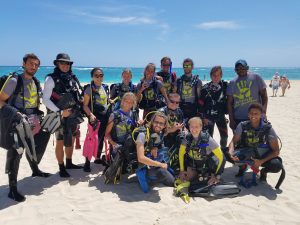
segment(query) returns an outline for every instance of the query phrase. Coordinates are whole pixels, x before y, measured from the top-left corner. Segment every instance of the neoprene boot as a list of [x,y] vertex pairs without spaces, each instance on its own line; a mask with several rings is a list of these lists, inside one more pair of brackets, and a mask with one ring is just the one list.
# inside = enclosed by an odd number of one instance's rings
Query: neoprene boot
[[59,164],[59,173],[60,177],[70,177],[70,174],[67,172],[65,167],[63,163],[61,164]]
[[39,169],[37,163],[30,161],[29,160],[29,164],[31,168],[32,172],[32,177],[43,177],[45,178],[50,176],[52,174],[44,172]]
[[26,198],[17,191],[17,171],[13,171],[8,174],[9,182],[9,186],[10,190],[8,194],[8,197],[18,202],[26,201],[25,200]]
[[86,156],[86,159],[83,169],[84,172],[91,172],[90,163],[90,162]]
[[81,169],[84,167],[76,165],[72,163],[72,159],[70,159],[66,158],[66,169]]
[[18,202],[22,202],[26,200],[26,198],[17,191],[17,186],[12,186],[11,185],[10,190],[8,194],[8,197]]

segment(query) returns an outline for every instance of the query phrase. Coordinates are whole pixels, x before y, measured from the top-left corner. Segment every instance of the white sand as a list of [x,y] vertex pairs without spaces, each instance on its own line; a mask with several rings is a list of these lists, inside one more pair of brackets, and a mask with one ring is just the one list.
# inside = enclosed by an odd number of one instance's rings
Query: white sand
[[[300,186],[299,177],[300,165],[299,161],[300,155],[299,146],[300,134],[299,128],[300,108],[300,81],[291,81],[292,89],[287,91],[286,97],[269,98],[268,117],[283,142],[283,147],[281,153],[287,173],[286,179],[279,191],[273,189],[280,174],[268,175],[268,184],[263,184],[247,189],[242,188],[241,196],[231,199],[221,199],[210,201],[200,198],[195,198],[187,205],[179,198],[173,196],[173,189],[166,187],[156,187],[149,194],[144,194],[140,189],[137,183],[123,183],[119,185],[105,185],[101,176],[103,167],[92,163],[92,173],[86,173],[81,170],[70,170],[71,179],[61,179],[58,174],[58,167],[54,152],[53,138],[51,137],[47,150],[40,165],[40,169],[54,174],[49,178],[32,178],[30,168],[24,156],[21,161],[18,179],[19,190],[26,195],[27,200],[22,203],[17,203],[7,198],[8,188],[8,179],[4,171],[6,155],[6,150],[0,149],[0,160],[2,164],[2,169],[0,175],[0,225],[13,224],[65,224],[147,224],[151,225],[166,224],[287,224],[300,224]],[[227,168],[224,175],[225,179],[232,181],[239,181],[233,177],[238,168]],[[74,150],[73,162],[83,164],[82,150]],[[81,125],[81,139],[82,145],[85,137],[86,123]],[[216,131],[216,139],[220,140]],[[270,96],[271,89],[267,88]]]

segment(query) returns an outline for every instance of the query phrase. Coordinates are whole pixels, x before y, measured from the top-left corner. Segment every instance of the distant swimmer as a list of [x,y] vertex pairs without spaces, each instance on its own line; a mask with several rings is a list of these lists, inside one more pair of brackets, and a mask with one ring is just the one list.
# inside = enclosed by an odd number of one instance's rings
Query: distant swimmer
[[279,97],[283,97],[285,94],[286,88],[290,89],[291,86],[289,81],[285,74],[280,78],[280,84],[282,91],[282,95]]
[[270,85],[268,85],[272,88],[273,92],[272,97],[276,97],[277,96],[277,92],[279,88],[280,84],[280,77],[278,72],[276,72],[272,78],[270,82]]

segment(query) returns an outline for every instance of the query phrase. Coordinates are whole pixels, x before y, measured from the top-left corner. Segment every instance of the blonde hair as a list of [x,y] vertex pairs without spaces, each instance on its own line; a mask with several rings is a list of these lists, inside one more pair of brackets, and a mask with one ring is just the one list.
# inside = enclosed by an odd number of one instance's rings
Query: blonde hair
[[188,122],[189,127],[191,124],[196,122],[197,124],[197,122],[202,126],[203,126],[202,121],[199,117],[192,117]]
[[133,108],[135,108],[137,104],[137,100],[135,94],[131,92],[126,92],[123,96],[121,102],[121,107],[123,105],[123,101],[127,98],[131,98],[129,99],[133,100]]

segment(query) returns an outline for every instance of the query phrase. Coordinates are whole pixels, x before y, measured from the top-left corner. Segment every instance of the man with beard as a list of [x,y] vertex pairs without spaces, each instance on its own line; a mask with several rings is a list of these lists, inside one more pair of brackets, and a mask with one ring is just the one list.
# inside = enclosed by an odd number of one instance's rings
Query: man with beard
[[[11,106],[17,109],[18,113],[26,116],[31,126],[34,137],[36,152],[37,150],[37,162],[29,158],[28,154],[25,154],[31,168],[33,177],[47,177],[51,174],[43,172],[38,168],[38,164],[41,160],[47,146],[50,136],[50,134],[41,130],[40,121],[42,113],[39,109],[41,89],[39,82],[34,76],[38,69],[40,64],[39,58],[34,54],[26,54],[23,58],[23,66],[24,72],[19,75],[14,75],[8,78],[1,89],[0,96],[0,100],[4,106],[6,101]],[[20,161],[22,154],[18,153],[15,147],[11,147],[7,152],[6,169],[6,173],[8,173],[10,191],[8,197],[16,201],[20,202],[25,200],[25,197],[17,191],[17,178]],[[11,129],[8,126],[7,129]]]

